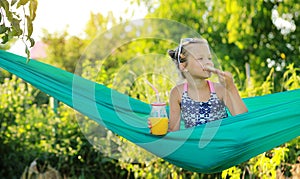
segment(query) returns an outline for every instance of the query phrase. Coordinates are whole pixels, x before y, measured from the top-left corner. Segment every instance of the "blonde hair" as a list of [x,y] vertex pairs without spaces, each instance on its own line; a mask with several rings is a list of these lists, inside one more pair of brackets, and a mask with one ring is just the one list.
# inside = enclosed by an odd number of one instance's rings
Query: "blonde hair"
[[[186,37],[187,41],[183,41],[186,39],[182,39],[178,47],[174,50],[168,50],[168,54],[171,58],[172,60],[176,65],[179,70],[180,70],[180,66],[179,68],[180,63],[188,62],[187,61],[187,57],[190,53],[188,52],[192,49],[189,48],[193,47],[191,45],[196,43],[199,44],[208,44],[207,40],[202,38],[187,38]],[[185,78],[183,73],[181,71],[181,75],[184,79]]]

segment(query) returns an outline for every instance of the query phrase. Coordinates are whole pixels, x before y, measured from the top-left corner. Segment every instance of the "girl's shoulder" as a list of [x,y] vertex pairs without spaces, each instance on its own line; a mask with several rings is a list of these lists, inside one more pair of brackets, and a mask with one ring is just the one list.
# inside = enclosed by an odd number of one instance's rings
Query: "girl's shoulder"
[[182,93],[184,88],[184,83],[180,84],[179,84],[172,88],[171,91],[172,92],[178,92]]
[[170,96],[176,97],[177,98],[181,98],[182,94],[184,90],[184,83],[182,83],[177,85],[171,89]]
[[223,85],[218,82],[212,82],[211,80],[211,83],[216,90],[220,90],[221,89],[222,90],[224,88]]
[[223,85],[217,82],[212,82],[213,86],[214,86],[215,92],[217,95],[219,99],[223,99],[223,97],[225,94],[225,89]]

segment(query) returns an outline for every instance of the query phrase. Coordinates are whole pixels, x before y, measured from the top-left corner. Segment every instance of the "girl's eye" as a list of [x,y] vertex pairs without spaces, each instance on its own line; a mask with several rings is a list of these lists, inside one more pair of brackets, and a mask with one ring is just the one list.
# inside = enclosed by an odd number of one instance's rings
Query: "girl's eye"
[[[198,58],[197,60],[203,60],[205,58],[200,57],[202,58]],[[213,59],[209,57],[210,58],[206,58],[211,61]]]

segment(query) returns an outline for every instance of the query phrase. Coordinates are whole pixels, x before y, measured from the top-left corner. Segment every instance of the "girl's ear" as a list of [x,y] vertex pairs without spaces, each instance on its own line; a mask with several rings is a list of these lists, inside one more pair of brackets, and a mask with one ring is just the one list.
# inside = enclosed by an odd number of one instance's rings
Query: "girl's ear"
[[186,67],[186,63],[180,63],[179,66],[180,71],[184,71]]

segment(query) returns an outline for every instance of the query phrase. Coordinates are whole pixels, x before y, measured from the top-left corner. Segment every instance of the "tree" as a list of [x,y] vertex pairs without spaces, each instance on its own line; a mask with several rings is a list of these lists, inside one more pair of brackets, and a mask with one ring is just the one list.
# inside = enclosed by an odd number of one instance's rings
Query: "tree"
[[45,58],[46,61],[51,64],[55,66],[63,69],[70,72],[74,72],[74,70],[76,66],[76,64],[80,57],[84,48],[85,48],[85,41],[82,39],[76,36],[69,36],[68,32],[66,31],[60,32],[56,32],[52,34],[51,34],[46,31],[44,31],[44,35],[42,38],[43,44],[44,42],[47,46],[46,50],[47,54],[47,58]]
[[35,42],[31,36],[33,32],[33,22],[36,16],[36,11],[38,4],[38,0],[0,0],[0,10],[1,14],[0,19],[0,32],[1,44],[5,44],[17,38],[21,39],[25,45],[25,51],[29,60],[30,55],[29,48],[33,46]]
[[[194,0],[188,2],[176,0],[166,0],[162,1],[156,0],[144,1],[149,7],[149,12],[148,17],[165,18],[183,23],[193,28],[209,41],[212,48],[220,60],[223,68],[230,71],[238,71],[245,72],[245,63],[250,64],[251,70],[251,75],[255,78],[254,81],[261,82],[267,77],[271,68],[275,67],[275,85],[281,82],[284,69],[289,63],[293,63],[298,67],[300,64],[299,57],[300,53],[298,49],[300,42],[297,40],[300,35],[299,27],[298,29],[295,24],[300,24],[299,12],[300,6],[295,0],[289,1],[278,1],[270,0],[266,1],[260,0],[256,1],[234,0],[214,0],[210,1]],[[245,81],[246,77],[244,72],[240,74],[241,81]],[[280,91],[282,86],[276,85],[274,91]],[[254,74],[260,74],[259,76]]]

